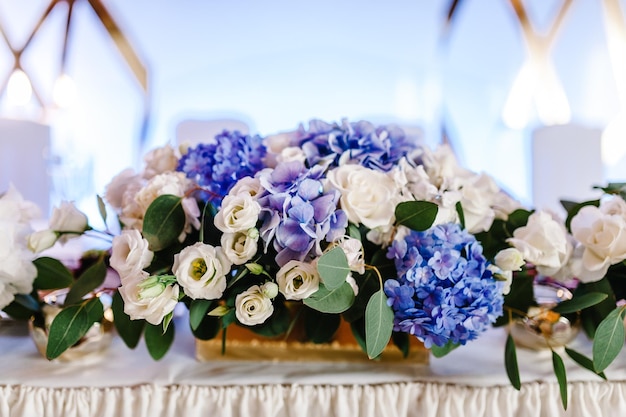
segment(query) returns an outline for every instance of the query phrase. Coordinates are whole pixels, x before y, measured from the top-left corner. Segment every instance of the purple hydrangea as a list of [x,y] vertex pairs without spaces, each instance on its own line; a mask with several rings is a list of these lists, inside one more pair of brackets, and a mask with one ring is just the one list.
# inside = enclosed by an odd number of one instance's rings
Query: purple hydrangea
[[412,232],[405,239],[394,242],[388,251],[388,257],[394,260],[399,278],[387,280],[383,288],[388,298],[388,304],[394,310],[394,331],[407,332],[422,340],[428,349],[434,345],[443,346],[450,342],[454,344],[464,344],[469,340],[473,340],[502,314],[503,304],[502,284],[493,277],[488,262],[482,253],[482,247],[475,237],[454,223],[435,226],[424,232]]
[[409,140],[402,129],[395,125],[376,126],[369,122],[363,121],[353,123],[343,120],[341,125],[335,123],[331,124],[318,120],[311,120],[309,124],[309,130],[300,129],[294,146],[300,146],[305,153],[308,165],[312,166],[321,161],[329,161],[334,167],[346,163],[357,163],[369,168],[387,172],[393,168],[404,155],[417,148],[417,143]]
[[260,216],[261,223],[260,234],[267,248],[270,243],[277,252],[276,261],[280,267],[290,260],[299,260],[312,259],[322,254],[321,241],[331,242],[344,235],[347,224],[347,215],[341,210],[336,208],[341,194],[336,190],[324,191],[322,180],[325,171],[320,165],[308,170],[301,161],[282,162],[273,170],[261,173],[259,179],[266,191],[257,200],[262,208]]
[[248,176],[252,177],[264,167],[263,159],[266,154],[266,148],[261,137],[257,135],[253,136],[241,134],[237,131],[230,132],[226,130],[215,137],[215,143],[205,144],[200,144],[190,150],[181,158],[177,169],[185,174],[206,190],[202,199],[209,200],[219,206],[223,198],[239,179]]

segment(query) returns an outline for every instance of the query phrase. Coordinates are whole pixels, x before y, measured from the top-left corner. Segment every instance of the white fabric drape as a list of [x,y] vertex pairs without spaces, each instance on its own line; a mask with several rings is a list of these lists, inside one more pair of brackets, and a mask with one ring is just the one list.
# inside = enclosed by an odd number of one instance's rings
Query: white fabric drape
[[62,416],[143,417],[166,416],[204,417],[209,416],[239,417],[336,416],[390,417],[409,416],[421,417],[496,416],[510,417],[541,416],[549,417],[562,416],[580,417],[622,415],[626,412],[626,383],[577,382],[571,384],[568,410],[564,411],[559,400],[558,384],[552,383],[528,383],[518,392],[511,387],[476,387],[427,382],[371,385],[334,386],[278,385],[209,387],[205,386],[176,385],[168,386],[143,385],[132,387],[94,388],[55,388],[16,386],[0,387],[0,416]]

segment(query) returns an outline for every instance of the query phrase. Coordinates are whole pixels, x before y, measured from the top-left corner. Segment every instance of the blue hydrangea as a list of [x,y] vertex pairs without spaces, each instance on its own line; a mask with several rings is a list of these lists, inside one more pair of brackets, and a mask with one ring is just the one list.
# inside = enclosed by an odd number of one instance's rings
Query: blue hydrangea
[[215,143],[200,144],[190,150],[181,158],[177,169],[185,173],[187,177],[196,181],[205,191],[202,196],[204,200],[209,200],[219,207],[223,198],[239,179],[248,176],[252,177],[264,167],[263,159],[267,151],[260,136],[244,135],[237,131],[225,131],[215,137]]
[[270,243],[277,252],[276,261],[278,265],[282,266],[291,260],[309,260],[322,255],[321,241],[331,242],[344,235],[347,224],[347,215],[341,210],[336,208],[341,194],[336,190],[325,191],[322,183],[324,168],[318,165],[308,170],[301,161],[282,162],[274,169],[261,173],[259,179],[266,191],[257,200],[262,208],[260,216],[261,223],[260,234],[267,248]]
[[464,345],[468,340],[473,340],[502,314],[503,304],[502,283],[494,279],[487,260],[482,253],[482,247],[475,237],[454,223],[435,226],[424,232],[411,232],[406,238],[393,242],[386,255],[395,262],[398,278],[387,280],[384,285],[384,290],[388,298],[388,304],[394,310],[394,331],[410,333],[423,341],[426,347],[443,346],[449,343]]
[[369,168],[387,172],[392,169],[402,157],[417,147],[416,143],[408,139],[402,129],[395,125],[376,126],[369,122],[363,121],[353,123],[343,120],[341,125],[335,123],[331,124],[318,120],[311,120],[309,124],[309,131],[302,129],[298,132],[298,138],[293,146],[300,146],[305,153],[308,165],[312,166],[322,161],[330,162],[332,166],[338,166],[345,163],[357,163]]

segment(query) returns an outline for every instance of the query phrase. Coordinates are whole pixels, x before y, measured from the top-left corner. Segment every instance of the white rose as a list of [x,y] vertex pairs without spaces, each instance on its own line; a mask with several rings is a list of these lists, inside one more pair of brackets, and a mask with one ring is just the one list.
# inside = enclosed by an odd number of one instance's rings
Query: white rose
[[132,276],[136,275],[142,270],[150,265],[154,256],[153,252],[149,250],[149,245],[147,240],[143,238],[139,231],[132,229],[127,229],[113,239],[112,246],[112,252],[110,260],[111,267],[116,270],[121,277]]
[[221,208],[215,217],[214,222],[215,226],[221,231],[225,233],[234,233],[248,230],[255,227],[261,210],[261,207],[257,201],[253,199],[251,195],[245,193],[237,195],[228,195],[223,199]]
[[267,296],[262,288],[257,285],[254,285],[247,290],[237,295],[235,301],[235,314],[239,322],[244,325],[251,326],[263,323],[273,314],[274,308],[271,299]]
[[422,154],[420,155],[427,173],[430,177],[431,181],[437,188],[442,189],[450,188],[455,189],[459,188],[457,182],[474,174],[470,171],[464,168],[459,165],[452,149],[447,145],[441,145],[433,151],[428,148],[422,148]]
[[350,221],[356,224],[362,224],[371,229],[380,228],[387,230],[391,228],[395,220],[394,212],[396,206],[401,200],[399,191],[393,178],[382,172],[369,169],[359,165],[344,165],[328,172],[328,181],[341,192],[340,204]]
[[507,271],[519,271],[524,264],[525,263],[524,258],[521,252],[515,248],[508,248],[498,252],[495,257],[495,264],[501,269]]
[[622,197],[615,195],[601,201],[600,208],[601,212],[607,215],[615,215],[624,218],[626,221],[626,203]]
[[233,196],[243,194],[248,194],[252,197],[256,197],[264,189],[261,185],[260,180],[256,177],[247,177],[249,176],[239,179],[228,193]]
[[493,180],[487,174],[481,174],[473,177],[464,184],[460,190],[462,196],[461,201],[465,222],[466,229],[471,233],[476,233],[489,230],[496,214],[492,207],[494,201],[499,189]]
[[105,188],[105,199],[112,207],[119,210],[126,205],[128,198],[124,198],[129,188],[138,191],[141,187],[141,177],[135,173],[133,169],[127,168],[115,176],[113,178],[109,184]]
[[118,290],[124,302],[124,311],[132,320],[143,319],[154,325],[159,325],[165,316],[173,311],[178,301],[180,289],[178,285],[167,285],[163,283],[156,277],[150,277],[143,270],[141,275],[132,279],[123,281]]
[[259,236],[259,231],[254,228],[247,231],[232,233],[224,233],[221,237],[221,246],[228,259],[235,265],[242,265],[251,259],[257,252],[257,244]]
[[10,183],[6,192],[0,195],[0,219],[10,220],[17,223],[25,225],[29,224],[33,220],[41,218],[41,209],[34,203],[24,199],[20,192]]
[[28,238],[28,248],[35,253],[38,253],[53,246],[56,243],[58,236],[53,230],[47,229],[46,230],[42,230],[32,233]]
[[593,206],[584,206],[573,218],[571,224],[572,235],[585,247],[582,257],[583,268],[604,275],[611,265],[626,259],[626,220],[620,215],[603,213],[601,209]]
[[567,237],[567,232],[563,224],[557,221],[546,211],[539,211],[530,215],[526,226],[516,229],[513,233],[513,237],[506,240],[523,254],[525,260],[539,267],[543,267],[544,274],[550,275],[558,270],[567,263],[569,257],[573,249]]
[[353,238],[349,236],[343,236],[342,238],[335,242],[338,246],[342,248],[347,258],[349,266],[351,270],[360,274],[364,274],[365,270],[365,264],[362,244],[360,240]]
[[320,278],[316,266],[310,263],[303,262],[296,260],[291,260],[284,265],[276,274],[276,279],[278,286],[280,292],[284,295],[287,300],[300,300],[308,298],[312,294],[316,292],[319,288]]
[[183,287],[185,294],[194,299],[206,299],[210,300],[220,298],[226,288],[226,275],[230,273],[231,263],[224,253],[221,247],[215,247],[199,242],[191,246],[186,247],[178,254],[174,257],[173,271],[179,284]]
[[59,237],[60,242],[65,243],[70,238],[77,237],[85,231],[88,227],[88,221],[86,215],[77,209],[73,203],[69,202],[62,202],[59,207],[54,208],[49,224],[49,228],[54,231],[61,233]]
[[143,157],[146,165],[144,169],[143,176],[146,179],[150,179],[157,175],[170,171],[175,171],[179,162],[174,150],[170,145],[166,145],[152,150]]

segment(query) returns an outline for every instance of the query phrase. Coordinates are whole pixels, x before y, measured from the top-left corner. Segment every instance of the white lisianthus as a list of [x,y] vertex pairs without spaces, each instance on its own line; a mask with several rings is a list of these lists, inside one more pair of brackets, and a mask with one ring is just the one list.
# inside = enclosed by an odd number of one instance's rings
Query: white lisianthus
[[138,275],[140,271],[149,266],[155,254],[149,248],[148,242],[136,229],[127,229],[113,239],[112,246],[112,254],[110,260],[111,267],[116,270],[121,277],[133,276]]
[[177,157],[174,149],[169,145],[165,145],[165,146],[153,149],[144,156],[145,168],[142,176],[146,179],[150,179],[157,175],[170,171],[175,171],[178,164],[178,157]]
[[588,206],[582,207],[578,213],[572,218],[571,225],[572,235],[585,247],[582,256],[582,265],[584,269],[594,272],[594,276],[603,276],[611,265],[626,259],[626,221],[622,215],[616,203],[612,203],[609,209],[604,208],[608,212],[617,214],[607,214],[603,212],[603,207]]
[[261,207],[257,201],[249,194],[244,193],[237,195],[228,195],[223,199],[221,208],[215,217],[214,223],[217,228],[224,233],[234,233],[248,230],[255,227],[258,220]]
[[243,194],[248,194],[252,197],[256,197],[263,189],[263,188],[258,177],[247,177],[240,178],[228,193],[233,196]]
[[242,265],[251,259],[257,253],[257,244],[259,237],[259,232],[255,227],[247,231],[232,233],[224,233],[221,237],[221,246],[228,259],[235,265]]
[[524,264],[525,263],[524,258],[521,252],[515,248],[508,248],[500,251],[496,254],[495,259],[495,263],[500,269],[508,271],[519,271]]
[[56,242],[58,237],[57,233],[49,229],[33,232],[28,238],[28,248],[35,253],[38,253],[53,246]]
[[252,326],[264,323],[273,313],[274,309],[271,298],[265,293],[272,291],[263,287],[263,286],[254,285],[247,290],[237,295],[235,301],[235,314],[237,319],[240,323],[248,326]]
[[395,207],[401,200],[400,192],[392,176],[358,165],[343,165],[328,172],[327,176],[330,184],[341,192],[340,203],[350,222],[357,224],[362,224],[371,229],[380,228],[384,231],[391,228],[395,220]]
[[140,176],[136,174],[134,170],[130,168],[128,168],[115,175],[105,188],[105,199],[115,209],[120,210],[127,205],[134,195],[141,187],[142,182]]
[[365,264],[363,250],[363,246],[360,240],[353,238],[349,236],[344,236],[334,243],[342,249],[346,256],[350,270],[362,274],[365,272]]
[[276,280],[278,284],[279,291],[284,295],[287,300],[302,300],[307,298],[319,289],[320,277],[318,273],[317,268],[314,264],[304,262],[296,260],[291,260],[284,265],[276,274]]
[[170,284],[164,283],[160,277],[150,276],[142,270],[139,275],[122,280],[122,284],[118,290],[124,302],[124,311],[132,320],[143,319],[154,325],[159,325],[165,316],[173,311],[178,302],[180,289],[177,284]]
[[232,264],[225,254],[222,248],[212,246],[199,242],[191,246],[186,247],[178,254],[174,257],[173,271],[179,284],[184,288],[184,292],[193,299],[206,299],[211,300],[220,298],[226,288],[226,276],[230,271]]
[[59,207],[54,207],[48,228],[60,234],[58,239],[61,243],[65,243],[68,239],[80,236],[84,231],[88,229],[88,220],[86,215],[76,208],[76,206],[71,202],[63,201]]
[[522,253],[525,260],[537,266],[540,273],[547,275],[551,275],[561,269],[568,261],[573,249],[571,244],[568,239],[567,232],[563,224],[553,218],[551,214],[546,211],[539,211],[530,215],[526,226],[516,229],[513,233],[513,237],[508,239],[507,242],[512,245]]
[[306,160],[306,156],[302,148],[298,147],[287,147],[278,154],[276,158],[277,163],[292,161],[298,161],[304,164]]

